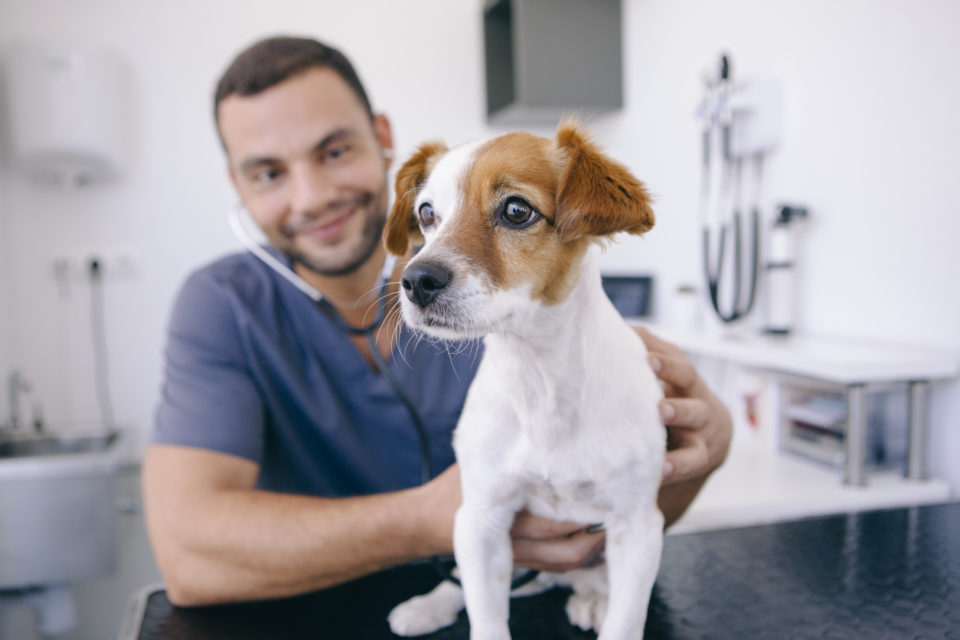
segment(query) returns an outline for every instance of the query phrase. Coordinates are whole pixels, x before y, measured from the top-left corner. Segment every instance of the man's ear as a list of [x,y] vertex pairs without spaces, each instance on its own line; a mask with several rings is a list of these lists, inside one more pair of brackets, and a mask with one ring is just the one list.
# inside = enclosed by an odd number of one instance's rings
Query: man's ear
[[607,236],[620,232],[641,234],[653,227],[654,217],[650,204],[651,199],[645,187],[622,165],[606,156],[572,123],[562,123],[558,129],[556,140],[559,152],[567,158],[559,181],[557,193],[556,227],[563,241],[570,241],[589,236]]
[[373,122],[374,134],[381,149],[386,167],[389,169],[392,163],[393,153],[393,140],[390,122],[386,115],[382,114],[375,114]]
[[423,239],[413,207],[417,194],[428,176],[435,162],[448,149],[443,143],[434,142],[422,145],[406,163],[402,166],[397,175],[395,201],[385,227],[384,238],[385,247],[392,253],[402,256],[406,254],[412,241],[416,243],[422,243]]

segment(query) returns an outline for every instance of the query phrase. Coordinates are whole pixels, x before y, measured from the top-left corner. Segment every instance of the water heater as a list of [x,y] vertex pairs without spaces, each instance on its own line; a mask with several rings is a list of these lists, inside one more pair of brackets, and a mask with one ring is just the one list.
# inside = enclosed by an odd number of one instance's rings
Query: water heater
[[129,88],[122,62],[109,52],[74,46],[48,44],[15,46],[8,51],[6,75],[11,154],[15,165],[33,179],[79,186],[116,177],[126,162]]

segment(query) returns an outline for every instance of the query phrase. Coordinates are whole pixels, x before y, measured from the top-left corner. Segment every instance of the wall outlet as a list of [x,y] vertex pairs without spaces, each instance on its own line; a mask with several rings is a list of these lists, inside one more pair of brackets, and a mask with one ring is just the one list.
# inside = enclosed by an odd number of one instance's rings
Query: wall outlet
[[53,258],[53,268],[54,274],[57,278],[78,279],[88,278],[97,268],[103,277],[128,277],[137,275],[137,263],[132,252],[117,250],[115,251],[92,251],[58,255]]

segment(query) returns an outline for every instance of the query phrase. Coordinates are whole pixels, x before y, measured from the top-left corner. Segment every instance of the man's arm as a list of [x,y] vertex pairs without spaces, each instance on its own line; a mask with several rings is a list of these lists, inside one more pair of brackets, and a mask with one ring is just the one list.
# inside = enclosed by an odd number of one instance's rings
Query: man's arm
[[732,436],[732,421],[728,410],[702,379],[692,364],[678,347],[658,338],[641,327],[638,332],[648,348],[652,365],[658,377],[665,383],[665,398],[660,404],[661,416],[669,430],[669,441],[659,502],[667,527],[677,521],[690,505],[711,473],[721,465],[727,456]]
[[[461,501],[459,469],[455,464],[426,485],[403,491],[353,498],[320,498],[276,493],[254,489],[259,466],[249,460],[199,448],[155,444],[150,447],[144,461],[143,481],[148,529],[156,558],[166,583],[168,596],[175,605],[189,606],[289,596],[330,586],[413,559],[452,553],[453,517]],[[580,566],[602,547],[603,534],[584,534],[582,524],[560,523],[521,513],[513,534],[517,563],[551,571],[565,571]]]
[[[451,552],[453,516],[460,502],[459,473],[455,465],[426,485],[405,491],[357,498],[324,499],[267,492],[254,489],[259,466],[243,458],[190,447],[152,445],[144,462],[144,493],[151,540],[172,601],[183,606],[291,595],[329,586],[411,559]],[[678,348],[640,330],[651,354],[651,362],[666,385],[666,397],[661,406],[665,421],[671,428],[672,449],[668,454],[659,502],[668,525],[676,521],[693,501],[709,474],[721,464],[729,447],[732,429],[729,413]],[[512,531],[516,564],[558,572],[579,566],[603,547],[603,533],[587,533],[582,524],[558,523],[520,513]]]
[[329,586],[415,558],[451,552],[452,513],[459,501],[458,479],[448,472],[427,485],[400,492],[353,498],[329,499],[266,492],[254,488],[259,466],[246,459],[202,449],[168,445],[152,445],[145,456],[143,478],[147,521],[151,541],[172,602],[184,606],[287,596]]

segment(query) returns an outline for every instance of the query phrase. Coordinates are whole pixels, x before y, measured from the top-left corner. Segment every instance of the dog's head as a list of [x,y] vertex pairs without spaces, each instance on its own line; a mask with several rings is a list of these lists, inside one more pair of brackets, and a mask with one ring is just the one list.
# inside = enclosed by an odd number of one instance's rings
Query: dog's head
[[574,124],[563,124],[553,141],[526,133],[512,133],[450,149],[439,143],[425,144],[403,165],[397,176],[396,199],[385,230],[385,244],[390,252],[403,256],[412,245],[423,247],[406,267],[402,275],[404,317],[409,325],[436,337],[454,339],[479,336],[494,330],[508,330],[536,307],[554,305],[566,299],[578,281],[580,260],[591,242],[621,232],[642,234],[653,226],[654,218],[646,188],[625,168],[599,151]]

